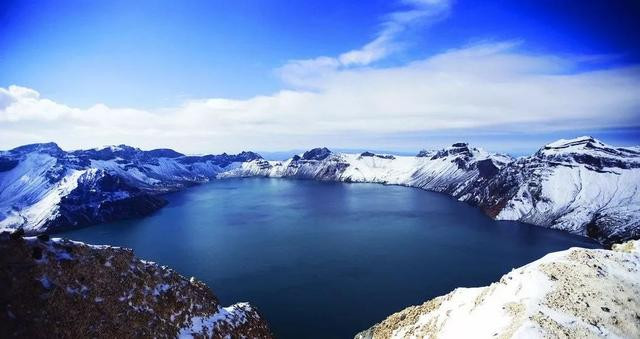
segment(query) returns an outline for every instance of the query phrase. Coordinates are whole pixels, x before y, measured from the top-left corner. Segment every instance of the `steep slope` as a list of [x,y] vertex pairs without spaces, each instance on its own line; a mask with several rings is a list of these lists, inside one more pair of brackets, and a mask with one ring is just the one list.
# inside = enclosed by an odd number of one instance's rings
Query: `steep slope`
[[357,339],[380,338],[542,338],[581,338],[618,337],[637,338],[640,334],[640,240],[613,247],[614,251],[575,248],[550,254],[532,263],[512,271],[490,286],[475,288],[459,288],[448,294],[396,313],[369,329],[356,335]]
[[536,225],[564,230],[580,235],[591,237],[607,245],[616,242],[640,237],[640,153],[637,148],[612,147],[590,137],[582,137],[570,140],[560,140],[545,146],[532,156],[514,159],[504,155],[489,153],[460,142],[440,151],[422,151],[415,157],[379,155],[368,152],[360,154],[335,154],[324,148],[314,149],[286,161],[270,162],[262,159],[242,163],[239,167],[219,174],[219,177],[256,176],[283,177],[352,182],[368,182],[409,186],[449,194],[460,200],[481,207],[489,216],[503,220],[517,220]]
[[176,190],[213,179],[218,173],[235,167],[239,162],[260,159],[260,155],[250,152],[243,152],[237,155],[226,155],[187,156],[168,149],[145,151],[124,145],[88,150],[65,152],[53,143],[22,146],[9,151],[0,152],[0,229],[12,229],[21,228],[32,234],[59,230],[63,228],[77,227],[148,214],[167,204],[158,194]]
[[505,167],[495,176],[483,185],[479,185],[460,199],[480,206],[497,219],[508,220],[518,220],[537,225],[565,230],[577,234],[591,237],[603,243],[608,244],[640,237],[640,152],[632,148],[615,148],[590,137],[582,137],[570,140],[560,140],[545,146],[532,156],[519,159]]
[[223,308],[217,299],[204,284],[192,278],[188,280],[171,270],[153,263],[137,259],[131,250],[106,246],[96,246],[60,239],[50,239],[45,236],[25,238],[3,232],[0,236],[0,297],[0,338],[18,337],[22,338],[51,337],[73,338],[84,337],[159,337],[194,336],[218,338],[235,337],[270,338],[271,334],[267,325],[256,310],[246,302]]

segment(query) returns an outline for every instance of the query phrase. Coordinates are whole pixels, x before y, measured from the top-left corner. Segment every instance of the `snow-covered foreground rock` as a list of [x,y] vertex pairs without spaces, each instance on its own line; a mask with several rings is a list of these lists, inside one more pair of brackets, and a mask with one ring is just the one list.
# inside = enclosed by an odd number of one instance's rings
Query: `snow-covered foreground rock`
[[136,258],[131,250],[107,246],[88,245],[58,238],[50,239],[46,236],[24,238],[4,233],[0,235],[0,331],[0,337],[35,338],[39,337],[78,338],[100,337],[111,338],[155,337],[270,338],[271,334],[266,323],[251,305],[244,302],[223,308],[211,291],[203,283],[192,278],[188,280],[168,268]]
[[446,295],[431,300],[421,305],[410,307],[391,316],[367,330],[356,335],[356,339],[383,338],[587,338],[605,337],[612,338],[640,338],[640,241],[631,241],[621,245],[614,245],[613,250],[599,250],[575,248],[549,254],[538,260],[504,275],[499,281],[487,287],[471,288],[459,288]]
[[449,194],[458,199],[480,207],[490,216],[502,220],[517,220],[536,225],[564,230],[580,235],[591,237],[607,245],[612,243],[640,237],[640,147],[612,147],[590,137],[582,137],[570,140],[560,140],[545,146],[532,156],[515,159],[505,155],[490,153],[461,142],[439,151],[422,151],[416,157],[406,156],[378,155],[367,152],[360,154],[336,154],[325,148],[314,149],[286,161],[267,161],[260,159],[242,163],[239,167],[220,173],[218,177],[263,176],[351,182],[367,182],[409,186]]

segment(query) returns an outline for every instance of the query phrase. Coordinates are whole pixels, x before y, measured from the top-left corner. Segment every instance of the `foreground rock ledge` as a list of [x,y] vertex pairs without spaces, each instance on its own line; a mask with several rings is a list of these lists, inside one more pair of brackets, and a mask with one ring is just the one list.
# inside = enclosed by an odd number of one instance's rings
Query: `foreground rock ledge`
[[640,339],[640,240],[613,246],[613,250],[599,250],[575,248],[553,253],[504,275],[499,281],[486,287],[474,288],[459,288],[446,295],[438,297],[418,306],[413,306],[392,315],[380,323],[356,335],[357,339],[374,338],[529,338],[533,337],[564,338],[617,337]]
[[214,338],[233,337],[272,338],[271,333],[266,323],[255,309],[245,302],[224,308],[205,284],[192,278],[188,280],[172,270],[148,261],[137,259],[129,249],[106,246],[94,246],[62,239],[50,239],[46,236],[25,238],[5,233],[0,236],[0,337],[65,337],[69,338],[92,337],[210,337]]

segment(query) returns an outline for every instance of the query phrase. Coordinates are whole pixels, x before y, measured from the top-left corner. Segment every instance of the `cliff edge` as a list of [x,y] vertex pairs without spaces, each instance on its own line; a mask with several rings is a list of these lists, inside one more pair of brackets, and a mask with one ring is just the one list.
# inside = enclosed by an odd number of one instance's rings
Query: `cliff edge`
[[475,288],[458,288],[448,294],[431,300],[421,305],[409,307],[356,335],[356,339],[375,338],[540,338],[590,338],[613,337],[640,338],[640,241],[631,241],[606,250],[574,248],[549,254],[538,260],[512,271],[490,286]]
[[247,303],[240,303],[223,308],[216,297],[205,284],[194,279],[187,279],[167,267],[136,258],[130,249],[92,245],[43,235],[38,237],[22,237],[16,234],[1,233],[0,238],[0,324],[0,337],[64,337],[207,337],[216,338],[233,337],[272,338],[271,333],[266,323],[255,309]]

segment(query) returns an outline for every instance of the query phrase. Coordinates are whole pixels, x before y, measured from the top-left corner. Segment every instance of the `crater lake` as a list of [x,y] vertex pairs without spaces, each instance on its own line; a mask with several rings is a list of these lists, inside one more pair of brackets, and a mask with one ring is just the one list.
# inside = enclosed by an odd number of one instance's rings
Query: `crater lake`
[[601,246],[589,239],[558,231],[515,222],[494,221],[479,209],[458,201],[446,195],[408,187],[259,178],[217,180],[164,196],[170,204],[148,217],[111,223],[61,233],[56,235],[94,244],[105,244],[133,248],[137,257],[169,266],[187,277],[193,276],[205,282],[221,300],[223,306],[245,300],[257,307],[278,338],[348,338],[408,306],[422,303],[457,288],[487,285],[512,269],[537,259],[548,253],[576,246],[594,248]]

